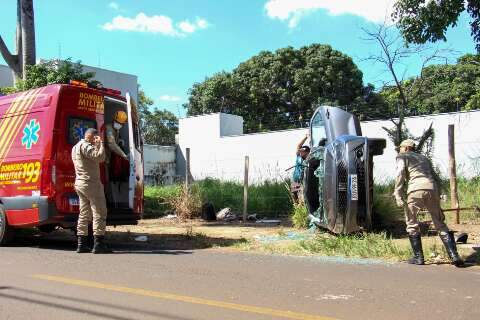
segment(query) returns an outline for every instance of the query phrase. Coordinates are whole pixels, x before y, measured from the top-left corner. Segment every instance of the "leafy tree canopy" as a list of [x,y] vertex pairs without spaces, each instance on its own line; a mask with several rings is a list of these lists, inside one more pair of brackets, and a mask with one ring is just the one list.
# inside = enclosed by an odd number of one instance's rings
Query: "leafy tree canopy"
[[471,18],[470,26],[472,36],[476,44],[477,51],[480,51],[480,1],[474,0],[397,0],[394,7],[393,17],[407,42],[411,43],[422,44],[428,42],[435,42],[439,40],[446,40],[445,34],[448,27],[456,26],[458,20],[462,12],[467,11]]
[[[480,109],[480,70],[480,55],[474,55],[468,54],[459,58],[456,64],[445,64],[431,65],[424,68],[419,76],[407,80],[403,83],[408,95],[409,107],[406,111],[406,115],[415,115]],[[396,106],[400,103],[398,90],[394,87],[386,87],[380,93],[388,104],[390,112],[394,113]]]
[[220,72],[191,87],[188,103],[184,105],[189,115],[217,112],[223,112],[237,114],[244,118],[246,131],[250,132],[290,128],[294,128],[304,125],[310,118],[316,104],[327,104],[337,106],[346,106],[351,110],[362,111],[370,100],[381,105],[381,97],[377,96],[371,87],[363,88],[362,74],[350,57],[325,45],[313,44],[308,46],[297,49],[290,47],[280,49],[274,52],[264,51],[242,63],[231,72]]
[[31,65],[27,66],[25,80],[18,80],[15,87],[1,88],[0,92],[4,94],[8,94],[16,92],[28,90],[45,86],[52,84],[68,84],[72,80],[77,80],[90,83],[95,85],[100,83],[99,82],[91,79],[95,76],[95,72],[83,72],[83,68],[80,61],[72,62],[70,58],[66,60],[50,60],[39,63],[35,65]]
[[143,139],[146,144],[169,145],[175,144],[175,135],[178,131],[178,118],[172,113],[167,110],[162,110],[155,108],[150,112],[150,107],[154,106],[154,101],[145,94],[143,90],[139,90],[138,102],[140,118],[140,123]]
[[18,90],[27,90],[53,84],[68,84],[72,80],[77,80],[96,84],[99,82],[91,80],[95,76],[95,72],[83,72],[83,68],[80,61],[72,62],[70,58],[66,60],[50,60],[33,65],[27,66],[27,73],[25,79],[20,81],[17,85]]

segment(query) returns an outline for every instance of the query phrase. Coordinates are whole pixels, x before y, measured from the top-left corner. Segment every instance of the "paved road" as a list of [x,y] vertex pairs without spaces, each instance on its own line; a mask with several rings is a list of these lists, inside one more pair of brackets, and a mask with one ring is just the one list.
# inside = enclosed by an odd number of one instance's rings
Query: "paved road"
[[32,240],[34,244],[0,248],[0,319],[111,319],[115,320],[138,319],[166,319],[179,320],[202,319],[458,319],[480,319],[480,267],[456,269],[448,265],[417,267],[401,264],[384,264],[368,261],[362,264],[352,260],[289,257],[256,255],[213,250],[154,250],[147,246],[116,246],[117,254],[109,255],[75,254],[72,240]]

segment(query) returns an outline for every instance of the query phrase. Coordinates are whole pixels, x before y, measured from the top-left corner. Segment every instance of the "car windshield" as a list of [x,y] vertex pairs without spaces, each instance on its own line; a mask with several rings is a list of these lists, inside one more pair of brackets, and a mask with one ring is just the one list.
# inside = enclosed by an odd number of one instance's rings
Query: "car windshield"
[[324,121],[320,112],[317,112],[313,119],[312,118],[311,127],[311,136],[312,146],[315,147],[319,146],[319,144],[322,139],[326,139],[326,133],[324,123]]

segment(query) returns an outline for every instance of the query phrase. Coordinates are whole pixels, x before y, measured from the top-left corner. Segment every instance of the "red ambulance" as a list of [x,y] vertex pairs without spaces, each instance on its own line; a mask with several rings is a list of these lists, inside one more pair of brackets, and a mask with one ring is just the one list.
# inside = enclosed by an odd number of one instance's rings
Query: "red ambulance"
[[[93,127],[101,130],[106,123],[111,123],[114,114],[118,109],[128,113],[128,125],[123,126],[120,132],[120,137],[123,141],[124,151],[130,156],[122,177],[111,177],[107,182],[104,177],[109,175],[102,174],[107,200],[108,212],[107,225],[136,224],[143,214],[143,147],[139,129],[139,120],[135,103],[128,93],[123,98],[117,90],[99,88],[90,88],[84,83],[72,81],[70,85],[58,84],[0,97],[0,245],[9,242],[17,229],[36,227],[45,232],[51,231],[58,227],[74,229],[78,218],[79,201],[74,189],[75,172],[71,157],[71,148],[82,138],[86,128]],[[103,174],[106,166],[101,164]]]

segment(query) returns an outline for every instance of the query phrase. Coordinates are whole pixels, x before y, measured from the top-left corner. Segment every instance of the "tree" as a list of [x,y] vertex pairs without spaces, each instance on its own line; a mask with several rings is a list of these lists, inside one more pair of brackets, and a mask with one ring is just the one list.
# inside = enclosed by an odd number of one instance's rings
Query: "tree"
[[416,114],[425,114],[451,112],[478,109],[479,107],[477,95],[480,89],[480,66],[468,60],[473,56],[471,54],[460,58],[456,64],[430,65],[422,70],[422,80],[417,77],[410,80],[408,84],[411,88],[412,95],[411,104]]
[[294,128],[305,125],[310,118],[317,104],[326,104],[360,109],[360,105],[365,102],[362,74],[350,57],[325,45],[313,44],[308,46],[297,49],[290,47],[280,49],[274,52],[264,51],[242,63],[231,72],[221,72],[207,78],[203,82],[194,84],[190,90],[188,103],[184,105],[189,115],[217,112],[225,112],[241,115],[244,119],[244,125],[247,132]]
[[[473,110],[480,109],[480,74],[480,55],[467,54],[459,58],[456,64],[436,64],[423,67],[419,75],[408,79],[402,80],[402,85],[406,94],[408,102],[408,107],[405,111],[405,116],[439,113]],[[399,99],[399,94],[396,86],[384,86],[380,92],[389,106],[389,110],[393,110]]]
[[[362,29],[366,35],[365,40],[376,44],[379,48],[378,52],[369,56],[365,59],[384,66],[387,72],[389,72],[392,80],[384,83],[382,90],[382,95],[389,106],[388,111],[391,121],[395,126],[392,128],[383,127],[391,139],[394,145],[398,147],[403,140],[407,138],[411,138],[418,140],[420,149],[425,146],[429,145],[428,141],[433,139],[434,132],[431,126],[425,130],[422,136],[418,137],[413,137],[405,125],[404,119],[412,109],[412,99],[423,93],[423,82],[424,78],[423,71],[427,64],[438,59],[447,59],[448,50],[432,50],[428,47],[422,45],[407,47],[401,40],[401,36],[395,34],[391,27],[384,24],[378,26],[373,30]],[[423,60],[422,72],[416,80],[418,84],[416,91],[412,90],[414,87],[411,80],[406,80],[402,77],[406,72],[407,64],[402,63],[405,59],[415,55],[422,56]],[[403,64],[405,66],[403,70],[400,69]],[[399,72],[404,71],[401,77]]]
[[95,76],[95,72],[83,72],[83,68],[80,61],[74,63],[69,59],[65,60],[48,60],[35,65],[31,65],[27,66],[24,80],[18,81],[16,85],[17,90],[27,90],[52,84],[68,84],[72,80],[76,80],[85,82],[89,82],[92,84],[98,84],[99,82],[91,79]]
[[171,145],[175,144],[175,135],[178,131],[178,118],[172,113],[167,110],[160,110],[156,108],[146,118],[144,128],[143,135],[145,143],[149,144],[164,145]]
[[0,52],[7,64],[13,71],[15,81],[21,79],[25,80],[27,67],[36,64],[36,49],[35,38],[34,15],[33,0],[17,0],[17,18],[16,41],[16,51],[13,55],[9,50],[2,37],[0,35]]
[[418,44],[423,44],[427,42],[435,42],[439,40],[446,40],[445,34],[448,27],[455,27],[462,12],[467,11],[472,20],[470,23],[471,34],[476,44],[477,51],[480,51],[480,2],[477,0],[397,0],[394,6],[394,11],[392,15],[407,42]]
[[148,97],[146,95],[143,90],[139,90],[139,105],[140,123],[143,140],[146,144],[167,145],[175,144],[175,135],[178,131],[178,118],[172,113],[167,110],[162,110],[155,108],[151,112],[149,108],[154,105],[154,101]]

